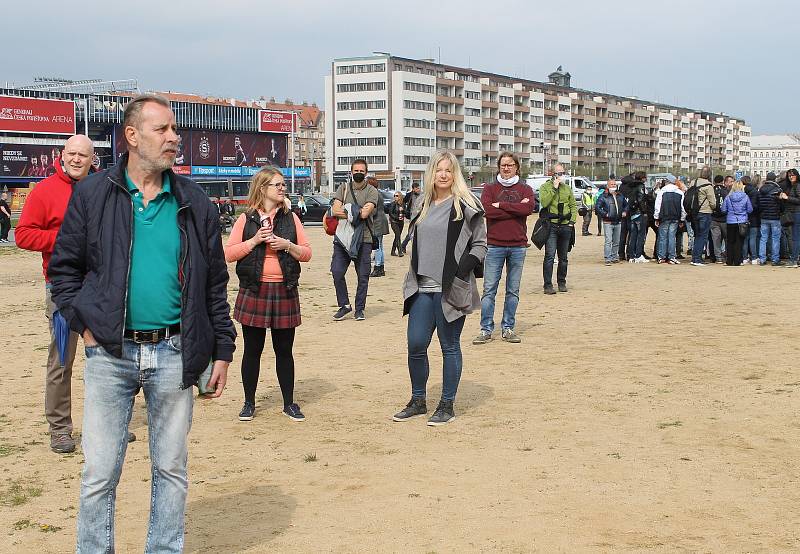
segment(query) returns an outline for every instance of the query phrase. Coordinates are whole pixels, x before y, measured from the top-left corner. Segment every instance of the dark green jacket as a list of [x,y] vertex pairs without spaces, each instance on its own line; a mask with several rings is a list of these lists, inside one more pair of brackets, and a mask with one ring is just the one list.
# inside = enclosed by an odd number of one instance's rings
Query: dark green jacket
[[577,205],[571,188],[569,184],[565,182],[561,183],[557,190],[554,188],[552,179],[545,182],[539,189],[539,198],[540,208],[546,209],[553,215],[559,215],[558,205],[563,203],[562,219],[559,221],[565,224],[568,216],[569,218],[569,224],[575,224],[577,216]]

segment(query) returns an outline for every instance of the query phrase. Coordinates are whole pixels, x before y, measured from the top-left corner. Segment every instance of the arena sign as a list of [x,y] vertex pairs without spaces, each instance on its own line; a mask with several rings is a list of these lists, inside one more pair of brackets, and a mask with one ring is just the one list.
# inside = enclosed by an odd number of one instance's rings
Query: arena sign
[[9,132],[72,135],[76,133],[76,126],[75,105],[73,101],[55,100],[0,96],[0,131]]

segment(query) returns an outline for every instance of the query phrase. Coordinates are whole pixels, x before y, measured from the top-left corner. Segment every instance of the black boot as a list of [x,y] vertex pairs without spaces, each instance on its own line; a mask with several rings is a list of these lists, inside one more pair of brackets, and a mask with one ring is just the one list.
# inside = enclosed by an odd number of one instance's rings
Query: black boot
[[381,277],[385,276],[384,265],[379,265],[381,266],[375,266],[374,275],[376,277]]
[[369,276],[371,278],[380,276],[378,275],[379,271],[379,266],[375,265],[373,269]]

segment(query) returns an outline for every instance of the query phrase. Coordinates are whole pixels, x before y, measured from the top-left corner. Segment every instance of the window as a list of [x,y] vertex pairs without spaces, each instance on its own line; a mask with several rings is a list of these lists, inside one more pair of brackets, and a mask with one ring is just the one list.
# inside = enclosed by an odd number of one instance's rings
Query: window
[[431,120],[404,118],[404,126],[408,128],[415,128],[434,129],[434,122],[435,121]]
[[536,100],[532,101],[532,106],[535,108],[543,108],[544,106],[544,102],[539,100]]
[[565,105],[559,104],[558,106],[558,110],[563,112],[567,112],[571,111],[570,107],[569,105]]
[[434,104],[429,102],[425,102],[410,100],[404,100],[404,109],[410,109],[426,111],[434,111]]
[[425,84],[419,83],[414,82],[404,81],[404,89],[408,91],[427,93],[434,94],[434,86],[429,84]]
[[480,117],[481,115],[481,111],[480,109],[472,108],[465,108],[465,115],[468,116]]
[[385,146],[387,141],[386,137],[357,137],[355,138],[351,138],[337,139],[337,145],[342,147],[363,146]]
[[386,108],[385,107],[385,100],[377,100],[375,101],[342,102],[337,102],[337,109],[345,111],[348,110],[382,109]]
[[481,131],[480,126],[476,125],[464,125],[464,132],[467,133],[472,133],[479,134]]
[[418,164],[422,165],[427,164],[430,160],[430,156],[404,156],[404,160],[405,164]]
[[569,134],[559,133],[558,135],[558,139],[564,141],[570,141],[571,139],[571,135]]
[[500,135],[509,136],[513,136],[513,129],[501,128],[499,129],[499,133]]
[[364,82],[362,83],[345,83],[337,85],[337,92],[341,93],[352,92],[379,91],[385,90],[386,82]]
[[570,120],[568,119],[559,119],[558,121],[558,125],[563,126],[570,126]]
[[499,103],[508,104],[512,104],[513,102],[513,98],[511,97],[500,95],[499,98]]
[[404,142],[405,146],[411,146],[434,147],[434,139],[430,138],[410,137],[405,137]]
[[386,119],[360,119],[358,120],[343,120],[337,121],[337,128],[340,129],[365,128],[369,128],[386,127]]
[[464,148],[467,149],[476,150],[480,150],[481,146],[479,142],[469,142],[465,141],[464,144]]
[[570,149],[568,148],[559,148],[558,151],[559,155],[567,156],[570,155]]
[[346,157],[337,157],[337,164],[342,165],[351,165],[354,160],[358,159],[365,159],[369,165],[376,164],[386,164],[386,156],[350,156]]
[[385,71],[385,63],[378,63],[374,64],[364,64],[341,66],[337,66],[337,74],[342,75],[363,73],[380,72]]
[[470,99],[474,99],[479,100],[480,98],[480,93],[475,91],[465,91],[464,94],[465,98]]

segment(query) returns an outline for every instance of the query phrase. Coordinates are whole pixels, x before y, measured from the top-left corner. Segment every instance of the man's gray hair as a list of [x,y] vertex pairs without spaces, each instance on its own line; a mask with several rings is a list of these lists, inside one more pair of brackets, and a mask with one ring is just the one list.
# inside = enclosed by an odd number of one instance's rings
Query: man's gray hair
[[151,102],[158,104],[167,108],[171,108],[169,100],[160,95],[154,94],[143,94],[135,97],[126,105],[123,116],[123,129],[129,126],[134,127],[138,129],[141,121],[141,113],[144,105]]
[[701,170],[699,175],[699,179],[700,178],[708,180],[711,180],[712,175],[712,171],[710,167],[708,166],[704,166]]

